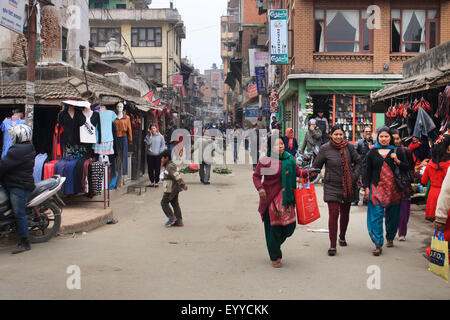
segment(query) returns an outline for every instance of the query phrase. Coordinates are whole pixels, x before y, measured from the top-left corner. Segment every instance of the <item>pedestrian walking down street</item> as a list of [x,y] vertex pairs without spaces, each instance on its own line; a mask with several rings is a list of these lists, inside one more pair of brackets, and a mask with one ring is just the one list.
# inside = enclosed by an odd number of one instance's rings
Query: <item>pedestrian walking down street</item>
[[[366,158],[368,153],[372,147],[373,147],[374,143],[372,136],[372,130],[370,126],[365,126],[363,134],[363,138],[357,141],[358,142],[354,145],[356,150],[360,156],[361,160],[361,169],[360,182],[362,186],[365,183],[361,180],[364,178],[362,173],[365,172],[366,164]],[[359,203],[359,188],[356,197],[356,201],[351,204],[357,206]],[[363,205],[367,205],[368,201],[364,199],[363,200]]]
[[309,152],[310,152],[314,151],[315,147],[320,147],[322,144],[322,133],[320,129],[316,127],[316,120],[312,118],[309,122],[309,128],[305,136],[303,144],[301,148],[302,155],[305,151],[305,149]]
[[32,137],[32,132],[31,128],[23,124],[19,124],[8,131],[12,144],[5,155],[0,161],[0,179],[2,186],[8,190],[10,199],[11,207],[14,213],[17,227],[17,234],[20,240],[18,247],[11,252],[15,254],[30,250],[31,248],[29,240],[29,227],[26,212],[26,208],[29,195],[35,188],[33,174],[36,151],[31,141]]
[[414,173],[414,162],[411,150],[403,146],[399,131],[396,129],[392,129],[391,132],[394,139],[394,144],[396,148],[399,148],[406,158],[409,166],[408,174],[409,182],[409,186],[401,193],[404,197],[401,202],[401,207],[400,220],[398,229],[398,233],[399,241],[406,241],[407,230],[407,226],[409,219],[410,215],[411,199],[412,190],[410,185],[413,181]]
[[161,153],[166,150],[166,146],[164,138],[157,130],[156,125],[151,125],[149,132],[145,138],[146,150],[147,156],[148,174],[150,182],[149,187],[153,187],[157,188],[160,180],[161,158]]
[[255,170],[260,156],[260,133],[259,129],[260,129],[257,123],[255,123],[251,132],[250,133],[249,137],[248,137],[250,141],[250,153],[252,160],[253,171]]
[[328,119],[324,116],[324,112],[321,110],[317,112],[317,117],[315,118],[317,127],[321,130],[322,134],[322,141],[321,146],[329,141],[329,124]]
[[439,143],[437,143],[432,146],[431,159],[427,165],[421,179],[421,184],[425,186],[431,180],[430,188],[428,195],[426,207],[425,218],[426,219],[432,222],[435,220],[435,215],[437,200],[441,191],[441,187],[446,174],[450,165],[450,136],[444,136]]
[[296,220],[294,190],[296,187],[296,176],[303,176],[308,174],[308,170],[301,170],[296,164],[295,158],[290,154],[285,151],[283,140],[279,137],[268,136],[267,145],[268,154],[260,159],[253,174],[253,182],[259,194],[260,199],[258,211],[264,224],[266,243],[270,259],[273,267],[278,268],[282,266],[282,257],[281,246],[285,241],[289,237],[293,234],[296,226]]
[[346,237],[346,233],[349,221],[349,216],[351,204],[354,200],[358,191],[358,180],[360,175],[361,163],[360,158],[353,145],[344,139],[344,132],[341,126],[335,124],[330,131],[330,141],[321,147],[317,156],[312,165],[313,168],[321,169],[325,164],[324,191],[324,201],[328,204],[329,216],[328,226],[329,230],[330,247],[327,253],[331,256],[336,255],[336,249],[338,226],[339,219],[339,246],[347,246]]
[[210,137],[206,130],[203,136],[195,139],[194,146],[193,150],[194,154],[197,153],[197,163],[199,163],[199,175],[201,183],[206,185],[210,185],[210,176],[211,166],[213,162],[213,149],[214,137]]
[[286,131],[286,136],[283,137],[283,141],[285,146],[285,150],[289,153],[295,157],[297,153],[298,149],[298,144],[297,140],[294,136],[294,131],[292,128],[288,128]]
[[382,248],[384,243],[383,218],[385,217],[387,247],[394,247],[393,242],[399,226],[402,196],[402,192],[397,186],[394,174],[396,166],[405,172],[409,170],[409,166],[407,161],[403,154],[395,152],[394,139],[388,127],[383,127],[378,130],[377,140],[374,146],[370,151],[367,157],[367,163],[365,175],[365,198],[369,200],[367,215],[367,224],[369,235],[376,247],[372,252],[374,256],[379,256],[382,252]]
[[240,131],[238,130],[239,128],[237,124],[235,124],[229,138],[233,141],[233,155],[234,163],[237,163],[238,158],[239,159],[238,155],[240,144],[240,140],[242,137]]
[[[444,235],[444,240],[448,242],[450,246],[450,218],[449,220],[450,212],[450,170],[448,170],[442,185],[441,192],[438,198],[436,209],[436,218],[434,222],[434,226],[436,231],[442,231]],[[428,247],[426,250],[427,260],[430,257],[431,247]],[[449,263],[450,261],[450,255],[449,257]],[[449,249],[450,254],[450,247]]]
[[172,161],[170,150],[164,150],[161,155],[161,162],[162,162],[164,171],[162,172],[163,182],[163,197],[161,201],[161,206],[168,220],[165,224],[166,227],[178,226],[180,227],[184,226],[183,222],[181,209],[179,203],[179,192],[187,190],[187,186],[183,180],[177,167]]

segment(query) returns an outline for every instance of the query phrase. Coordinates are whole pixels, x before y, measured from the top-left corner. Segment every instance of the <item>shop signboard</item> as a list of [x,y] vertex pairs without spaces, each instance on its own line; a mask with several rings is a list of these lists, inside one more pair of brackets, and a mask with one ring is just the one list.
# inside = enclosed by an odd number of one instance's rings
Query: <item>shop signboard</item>
[[271,53],[270,62],[273,65],[284,64],[288,64],[288,39],[287,16],[287,10],[283,9],[283,10],[278,9],[276,10],[269,10],[269,16],[270,38],[270,55]]
[[258,94],[261,95],[265,94],[267,90],[266,71],[265,67],[255,67],[256,81]]
[[248,85],[247,90],[248,99],[250,99],[254,98],[258,96],[258,91],[257,84],[255,83],[251,83],[253,84]]
[[259,110],[258,105],[250,105],[252,106],[247,106],[245,109],[245,118],[257,118],[259,113]]
[[183,86],[183,75],[174,75],[173,78],[173,87],[176,88],[182,88]]
[[25,20],[25,0],[2,0],[0,3],[0,25],[1,25],[19,34],[23,34],[23,27]]

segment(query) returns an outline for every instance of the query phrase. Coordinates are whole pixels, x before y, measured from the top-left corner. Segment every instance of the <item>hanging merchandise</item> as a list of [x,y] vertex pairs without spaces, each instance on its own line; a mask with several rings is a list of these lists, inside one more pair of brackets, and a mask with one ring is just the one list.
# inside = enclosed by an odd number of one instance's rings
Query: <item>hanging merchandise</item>
[[114,141],[113,130],[112,126],[114,121],[117,117],[116,113],[110,110],[107,110],[105,106],[101,106],[99,111],[100,121],[100,130],[97,130],[97,141],[99,142],[92,146],[95,154],[107,155],[114,154]]
[[89,106],[85,106],[82,112],[86,119],[86,121],[80,128],[80,142],[82,143],[93,144],[97,143],[97,137],[96,130],[97,124],[98,126],[100,122],[100,118],[98,112],[93,112],[90,107],[90,103]]
[[128,175],[128,145],[132,143],[132,131],[130,117],[124,113],[124,106],[121,102],[116,105],[117,117],[114,121],[117,128],[117,133],[118,141],[120,148],[122,156],[122,169],[123,175]]
[[23,120],[22,120],[20,116],[21,114],[20,110],[16,109],[12,110],[12,114],[11,118],[7,118],[3,121],[1,125],[1,129],[4,135],[3,144],[3,146],[1,158],[3,158],[7,153],[12,144],[11,135],[10,137],[9,130],[11,129],[17,125],[21,124],[25,124],[27,123]]
[[414,129],[413,136],[421,140],[422,136],[428,136],[431,131],[435,129],[435,125],[432,119],[425,111],[421,106],[419,109],[418,107],[417,117]]
[[272,88],[271,90],[270,97],[270,112],[273,113],[278,113],[279,106],[279,102],[278,100],[279,98],[278,91],[276,88]]

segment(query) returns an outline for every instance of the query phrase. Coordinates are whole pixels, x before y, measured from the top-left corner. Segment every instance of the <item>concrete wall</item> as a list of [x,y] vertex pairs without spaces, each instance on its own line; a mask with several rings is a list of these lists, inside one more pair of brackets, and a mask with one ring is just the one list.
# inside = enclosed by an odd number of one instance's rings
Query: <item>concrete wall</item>
[[410,59],[403,64],[403,77],[408,78],[417,75],[423,74],[428,72],[450,64],[450,40],[445,43],[441,44],[441,45],[430,50],[425,53]]

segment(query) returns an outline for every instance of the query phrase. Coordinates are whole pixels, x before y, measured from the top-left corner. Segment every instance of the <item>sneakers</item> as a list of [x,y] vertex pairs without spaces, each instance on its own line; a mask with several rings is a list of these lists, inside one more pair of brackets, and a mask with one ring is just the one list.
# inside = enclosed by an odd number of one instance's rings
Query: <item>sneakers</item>
[[22,252],[31,250],[31,247],[28,239],[23,237],[18,245],[17,249],[13,250],[12,253],[13,254],[17,254]]
[[172,218],[168,220],[165,224],[166,227],[171,227],[175,225],[177,221],[177,219],[176,218]]
[[406,241],[406,237],[404,236],[399,236],[398,240],[401,241]]

